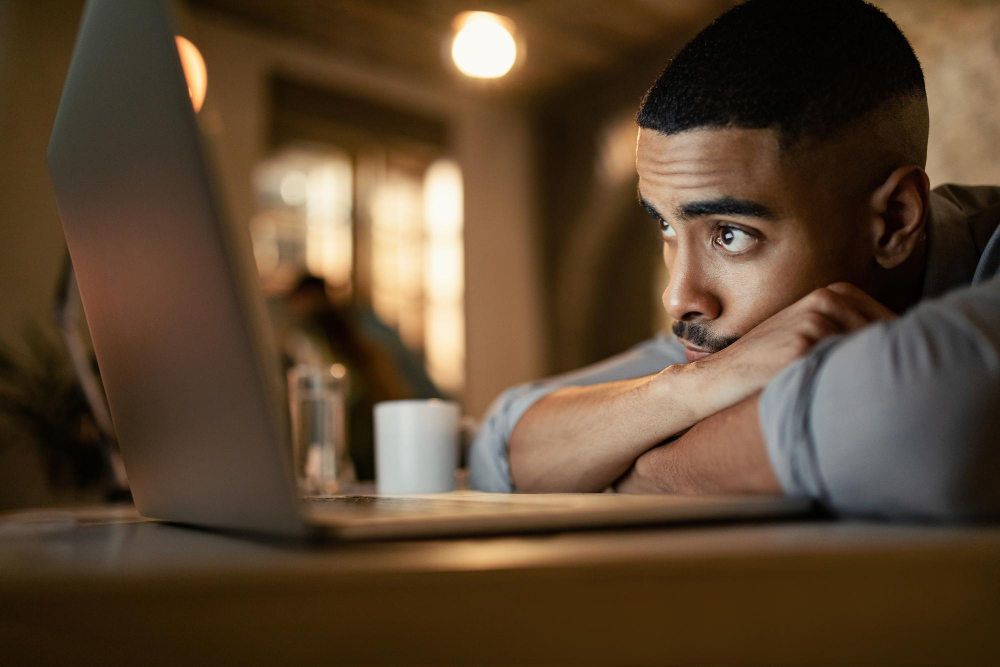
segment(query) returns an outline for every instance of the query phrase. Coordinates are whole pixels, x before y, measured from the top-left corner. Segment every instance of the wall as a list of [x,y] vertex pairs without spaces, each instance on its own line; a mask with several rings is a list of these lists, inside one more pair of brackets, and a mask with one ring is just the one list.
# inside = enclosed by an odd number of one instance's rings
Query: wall
[[456,146],[465,181],[466,315],[468,343],[466,404],[470,414],[480,415],[505,384],[495,380],[505,377],[521,382],[542,376],[542,319],[539,277],[535,260],[536,242],[532,230],[537,223],[534,209],[535,179],[530,167],[534,149],[525,113],[516,109],[485,100],[471,106],[457,125]]
[[881,0],[876,3],[899,25],[915,50],[924,71],[930,114],[930,129],[927,170],[933,186],[948,182],[970,184],[1000,184],[1000,80],[1000,2],[993,0]]
[[[50,323],[56,283],[67,252],[46,165],[46,148],[72,50],[82,2],[77,0],[0,0],[0,343],[24,352],[24,331],[29,322]],[[0,508],[49,504],[62,500],[52,495],[46,483],[36,447],[7,423],[0,413]]]
[[49,322],[57,278],[65,256],[65,244],[46,164],[46,148],[72,50],[82,2],[71,0],[7,0],[0,3],[0,185],[0,329],[0,340],[20,346],[22,330],[29,321]]

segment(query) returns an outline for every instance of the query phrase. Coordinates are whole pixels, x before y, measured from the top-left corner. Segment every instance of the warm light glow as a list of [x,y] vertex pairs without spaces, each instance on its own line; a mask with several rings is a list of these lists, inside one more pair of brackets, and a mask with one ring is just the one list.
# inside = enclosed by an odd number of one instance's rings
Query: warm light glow
[[347,298],[353,290],[353,170],[349,157],[337,151],[324,149],[297,148],[286,150],[263,162],[254,171],[254,184],[262,210],[251,224],[251,235],[259,271],[265,285],[271,285],[276,292],[286,289],[289,278],[305,271],[326,280],[335,298]]
[[463,222],[463,199],[461,170],[455,162],[443,159],[431,165],[427,171],[425,178],[424,203],[424,216],[430,233],[436,237],[461,233]]
[[[303,183],[306,214],[306,266],[313,275],[322,276],[333,286],[350,285],[352,273],[353,243],[351,229],[352,186],[353,176],[350,163],[345,156],[331,156],[310,169]],[[283,198],[285,182],[283,178],[282,189]]]
[[451,392],[460,390],[464,382],[465,346],[464,314],[460,307],[451,306],[439,307],[431,306],[426,313],[426,324],[427,334],[425,354],[427,358],[428,370],[432,378],[441,388]]
[[509,26],[511,21],[488,12],[468,12],[459,16],[457,21],[458,29],[452,45],[452,57],[458,69],[468,76],[480,78],[497,78],[506,74],[514,64],[517,56],[517,48]]
[[290,171],[282,177],[279,188],[279,191],[282,201],[289,206],[297,206],[306,202],[307,196],[308,179],[304,173],[300,171]]
[[376,188],[371,207],[371,250],[372,306],[379,318],[397,329],[405,342],[418,350],[422,345],[423,330],[420,312],[412,307],[414,301],[419,303],[420,291],[423,283],[421,253],[422,244],[420,184],[413,176],[400,171],[390,171]]
[[460,167],[452,160],[442,159],[430,166],[425,175],[424,188],[424,296],[425,356],[430,376],[446,391],[459,391],[464,383],[465,350],[464,293],[463,185]]
[[175,38],[189,93],[195,113],[201,110],[207,91],[207,71],[203,57],[195,45],[187,39],[179,35]]
[[425,249],[426,289],[430,300],[435,302],[460,303],[462,299],[464,283],[464,255],[461,237],[454,239],[440,240],[432,238]]

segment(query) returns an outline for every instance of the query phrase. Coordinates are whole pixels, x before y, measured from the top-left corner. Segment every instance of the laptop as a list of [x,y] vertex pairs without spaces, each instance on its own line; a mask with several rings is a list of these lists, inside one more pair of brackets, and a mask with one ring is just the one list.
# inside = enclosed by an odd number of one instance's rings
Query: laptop
[[174,20],[167,0],[91,0],[87,3],[48,150],[49,166],[68,245],[136,508],[148,518],[217,529],[289,537],[320,535],[342,540],[566,530],[578,528],[798,515],[810,509],[804,499],[748,497],[621,496],[614,494],[452,494],[416,497],[352,496],[307,501],[298,496],[279,370],[246,228],[229,224],[211,177],[210,163],[189,95],[176,45]]

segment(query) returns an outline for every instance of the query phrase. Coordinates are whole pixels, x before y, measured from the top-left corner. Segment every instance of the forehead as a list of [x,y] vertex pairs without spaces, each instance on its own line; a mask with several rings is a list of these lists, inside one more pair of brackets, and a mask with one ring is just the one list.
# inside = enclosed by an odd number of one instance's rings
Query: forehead
[[673,135],[668,135],[648,129],[639,129],[636,160],[640,191],[645,198],[666,204],[668,200],[682,200],[697,197],[760,197],[772,191],[783,182],[782,154],[776,133],[771,130],[724,129],[699,129]]

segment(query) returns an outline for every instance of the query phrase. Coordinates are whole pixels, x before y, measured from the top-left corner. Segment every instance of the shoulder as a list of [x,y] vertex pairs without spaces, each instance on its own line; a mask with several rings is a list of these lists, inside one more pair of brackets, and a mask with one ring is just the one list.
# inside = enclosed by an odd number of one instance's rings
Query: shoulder
[[977,186],[954,184],[949,183],[940,185],[932,190],[933,194],[948,200],[969,216],[983,210],[1000,205],[1000,186],[981,185]]
[[953,184],[944,184],[931,191],[936,197],[931,200],[932,209],[943,204],[952,206],[968,226],[979,253],[982,254],[987,244],[1000,225],[1000,186],[973,186]]

